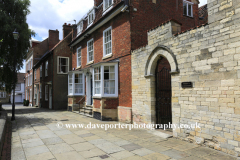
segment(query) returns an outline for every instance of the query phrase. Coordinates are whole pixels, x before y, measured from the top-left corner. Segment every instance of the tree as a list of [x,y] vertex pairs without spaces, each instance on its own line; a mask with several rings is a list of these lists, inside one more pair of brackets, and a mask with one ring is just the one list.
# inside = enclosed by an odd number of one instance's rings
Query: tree
[[[27,17],[26,16],[31,12],[29,11],[30,1],[28,0],[0,0],[0,41],[1,39],[0,46],[0,83],[2,88],[2,83],[5,84],[6,92],[10,93],[14,86],[17,82],[17,76],[13,76],[14,68],[14,58],[16,58],[16,71],[19,71],[23,65],[23,61],[26,57],[27,52],[30,45],[30,40],[31,36],[36,34],[31,30],[30,30],[26,21]],[[15,48],[15,41],[13,37],[13,31],[16,29],[19,34],[19,38],[17,42],[17,48]]]

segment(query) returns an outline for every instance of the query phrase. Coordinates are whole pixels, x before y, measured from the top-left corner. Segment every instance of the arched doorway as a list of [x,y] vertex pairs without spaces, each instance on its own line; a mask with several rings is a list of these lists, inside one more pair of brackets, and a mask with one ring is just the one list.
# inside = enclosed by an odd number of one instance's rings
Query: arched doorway
[[167,59],[161,56],[157,62],[155,73],[156,81],[156,124],[167,124],[172,123],[172,117],[171,98],[172,94],[171,87],[171,76],[170,71],[171,73],[171,67]]

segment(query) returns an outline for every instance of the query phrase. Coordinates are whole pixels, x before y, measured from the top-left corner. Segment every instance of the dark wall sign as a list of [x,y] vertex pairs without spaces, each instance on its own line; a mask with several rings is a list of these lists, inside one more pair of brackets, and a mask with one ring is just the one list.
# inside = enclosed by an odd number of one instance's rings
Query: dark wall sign
[[193,87],[193,83],[191,82],[182,82],[181,85],[182,88],[192,88]]

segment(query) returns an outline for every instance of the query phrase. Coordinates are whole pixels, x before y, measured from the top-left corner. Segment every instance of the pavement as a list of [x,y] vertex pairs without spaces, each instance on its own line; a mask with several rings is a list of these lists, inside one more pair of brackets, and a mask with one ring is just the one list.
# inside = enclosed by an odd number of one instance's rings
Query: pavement
[[[61,124],[83,124],[88,125],[91,121],[91,124],[118,124],[118,122],[111,122],[101,121],[71,112],[63,111],[55,111],[46,109],[18,106],[16,106],[16,120],[12,121],[11,160],[18,160],[82,160],[86,159],[93,160],[117,160],[121,159],[128,160],[173,160],[177,159],[186,160],[235,160],[237,158],[215,150],[193,144],[174,138],[167,138],[167,139],[157,136],[148,130],[138,129],[129,130],[127,129],[109,129],[107,130],[94,128],[90,129],[82,128],[61,128]],[[7,106],[3,106],[4,109],[8,110],[8,116],[11,116],[11,107]]]

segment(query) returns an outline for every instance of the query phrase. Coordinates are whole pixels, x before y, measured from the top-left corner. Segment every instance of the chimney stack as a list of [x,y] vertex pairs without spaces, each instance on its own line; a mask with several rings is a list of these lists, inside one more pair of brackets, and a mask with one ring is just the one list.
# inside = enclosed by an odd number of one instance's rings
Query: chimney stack
[[56,28],[56,30],[49,30],[49,37],[48,35],[49,39],[48,41],[49,43],[49,50],[53,48],[59,41],[59,32]]
[[104,0],[94,0],[94,6],[96,7],[100,5],[103,1]]
[[64,23],[63,28],[63,40],[72,30],[72,25],[70,24]]

